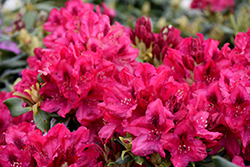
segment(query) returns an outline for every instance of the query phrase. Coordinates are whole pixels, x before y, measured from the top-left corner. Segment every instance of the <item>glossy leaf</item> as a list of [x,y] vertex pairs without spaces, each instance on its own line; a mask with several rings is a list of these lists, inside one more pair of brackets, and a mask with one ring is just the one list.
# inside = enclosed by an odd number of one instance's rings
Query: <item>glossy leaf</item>
[[17,98],[10,98],[6,100],[5,99],[4,103],[8,108],[10,112],[12,117],[16,117],[24,113],[31,111],[31,108],[26,107],[24,108],[22,107],[22,103],[23,101],[21,99]]
[[107,165],[109,166],[116,165],[120,165],[131,161],[132,159],[133,158],[129,155],[126,155],[122,161],[121,157],[119,158],[114,162],[111,162]]
[[237,165],[232,163],[224,158],[223,158],[220,156],[213,156],[212,159],[214,163],[215,167],[240,167]]
[[35,115],[33,112],[33,118],[37,128],[38,128],[42,131],[44,132],[46,130],[47,132],[50,128],[50,122],[51,118],[49,114],[46,112],[40,109],[38,109],[38,111]]

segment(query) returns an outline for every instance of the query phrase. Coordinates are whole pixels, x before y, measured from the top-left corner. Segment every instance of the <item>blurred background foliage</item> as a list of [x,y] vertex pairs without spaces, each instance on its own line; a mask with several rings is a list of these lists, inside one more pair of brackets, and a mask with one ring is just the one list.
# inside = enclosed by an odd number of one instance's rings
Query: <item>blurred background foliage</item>
[[[250,0],[236,0],[234,10],[225,9],[221,12],[211,11],[208,7],[202,10],[200,9],[190,9],[190,4],[192,0],[103,0],[84,0],[82,1],[92,3],[99,5],[104,1],[110,9],[115,9],[116,13],[115,21],[119,21],[122,25],[134,28],[137,18],[144,16],[149,17],[152,23],[152,28],[155,33],[157,33],[165,26],[172,25],[181,31],[182,37],[195,36],[198,32],[204,34],[204,39],[212,38],[220,41],[220,48],[226,43],[230,43],[230,47],[234,48],[234,37],[239,32],[246,32],[250,26]],[[43,24],[46,20],[48,18],[49,12],[52,8],[61,8],[67,0],[0,0],[0,91],[12,91],[12,85],[21,74],[21,70],[27,66],[26,61],[27,57],[34,55],[33,52],[34,48],[43,46],[42,40],[48,33],[43,30]]]

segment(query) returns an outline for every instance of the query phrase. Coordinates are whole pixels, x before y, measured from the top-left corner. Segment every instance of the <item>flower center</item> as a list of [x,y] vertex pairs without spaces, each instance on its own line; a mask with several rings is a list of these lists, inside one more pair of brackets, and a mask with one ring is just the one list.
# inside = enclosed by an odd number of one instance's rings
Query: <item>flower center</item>
[[160,140],[162,132],[157,130],[157,129],[153,130],[152,130],[148,132],[148,140],[151,141],[156,140]]

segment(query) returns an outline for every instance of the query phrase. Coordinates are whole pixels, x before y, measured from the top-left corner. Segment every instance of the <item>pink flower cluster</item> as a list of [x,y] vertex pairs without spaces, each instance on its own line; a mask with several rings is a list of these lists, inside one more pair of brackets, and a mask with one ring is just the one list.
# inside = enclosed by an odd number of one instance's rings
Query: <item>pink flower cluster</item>
[[[237,165],[245,166],[243,160],[250,161],[250,128],[250,79],[250,57],[250,30],[246,33],[240,33],[235,37],[235,49],[229,49],[229,44],[225,44],[221,49],[218,48],[219,42],[212,39],[204,40],[203,34],[197,34],[197,38],[181,38],[178,30],[172,27],[164,27],[159,34],[153,34],[147,20],[143,18],[137,21],[137,28],[128,35],[124,31],[124,27],[118,23],[111,26],[109,16],[101,14],[99,6],[94,13],[92,4],[84,3],[80,0],[71,0],[66,3],[66,7],[59,10],[53,9],[48,20],[44,25],[44,29],[52,33],[44,39],[45,49],[39,48],[35,49],[35,56],[28,59],[29,69],[22,70],[22,80],[15,87],[15,91],[33,99],[37,99],[28,90],[37,88],[37,77],[39,72],[44,83],[40,83],[39,96],[40,101],[36,105],[46,112],[59,115],[61,118],[70,119],[66,124],[57,123],[54,128],[51,120],[51,129],[43,134],[40,130],[36,129],[34,123],[23,122],[12,126],[4,120],[10,119],[1,116],[0,121],[3,142],[1,142],[0,153],[0,163],[3,167],[7,165],[36,166],[102,166],[111,160],[115,161],[118,153],[126,149],[109,140],[115,138],[124,137],[128,134],[132,135],[131,142],[131,152],[136,156],[143,156],[152,164],[150,157],[153,153],[157,153],[163,158],[171,157],[171,161],[175,167],[187,166],[189,162],[201,161],[209,154],[215,154],[224,147],[227,153]],[[158,68],[148,63],[139,63],[135,60],[138,55],[138,50],[132,47],[130,43],[135,43],[135,36],[148,46],[153,42],[154,55],[159,55],[163,63]],[[69,126],[72,120],[79,123],[70,133]],[[0,103],[1,112],[7,112],[7,108]],[[6,100],[5,93],[1,93],[1,101]],[[27,102],[22,106],[29,106]]]
[[227,0],[229,1],[221,0],[193,0],[191,4],[191,8],[197,8],[201,9],[210,8],[208,9],[212,11],[212,12],[216,11],[221,12],[226,9],[228,9],[233,10],[235,5],[235,1],[233,0]]
[[1,114],[0,119],[0,145],[2,145],[6,144],[6,142],[4,138],[4,132],[10,127],[14,125],[17,125],[22,122],[32,122],[33,118],[33,117],[32,113],[26,113],[21,115],[17,117],[12,117],[8,109],[3,103],[6,99],[13,97],[12,93],[2,92],[0,92],[0,110]]
[[0,162],[1,166],[20,166],[24,167],[33,166],[46,166],[50,167],[59,166],[68,166],[72,167],[89,166],[102,167],[102,162],[97,162],[100,152],[99,148],[94,144],[88,142],[89,136],[89,131],[87,128],[83,127],[78,128],[77,130],[71,133],[68,128],[66,128],[64,124],[56,124],[44,137],[40,129],[35,129],[35,125],[25,122],[23,122],[18,125],[11,126],[4,134],[6,143],[5,145],[1,145],[0,150]]

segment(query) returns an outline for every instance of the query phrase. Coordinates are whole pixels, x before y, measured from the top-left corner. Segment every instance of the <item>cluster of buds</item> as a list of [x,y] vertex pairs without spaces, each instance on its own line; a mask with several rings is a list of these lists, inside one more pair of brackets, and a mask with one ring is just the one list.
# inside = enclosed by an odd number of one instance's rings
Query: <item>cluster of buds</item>
[[161,29],[160,33],[153,33],[151,23],[149,18],[142,17],[137,19],[134,30],[130,29],[130,38],[133,44],[140,50],[139,57],[145,62],[149,62],[157,66],[161,64],[164,58],[167,53],[167,49],[170,47],[171,48],[178,48],[179,43],[181,40],[180,31],[172,26],[173,25],[170,25]]

